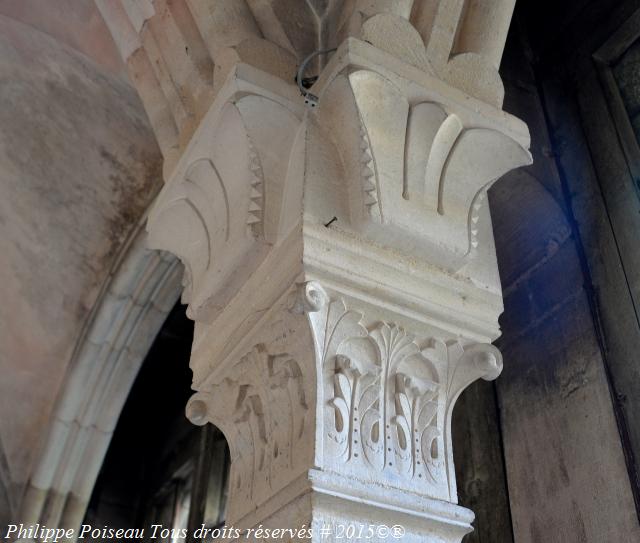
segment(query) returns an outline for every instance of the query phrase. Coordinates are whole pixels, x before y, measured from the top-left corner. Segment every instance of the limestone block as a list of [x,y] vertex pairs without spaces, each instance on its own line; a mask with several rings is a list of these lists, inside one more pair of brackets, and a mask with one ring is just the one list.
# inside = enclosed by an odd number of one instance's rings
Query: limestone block
[[[457,501],[450,435],[451,412],[458,396],[469,383],[478,378],[494,379],[502,369],[501,355],[495,347],[465,340],[375,303],[329,290],[314,281],[291,286],[226,358],[219,361],[213,373],[195,387],[198,391],[187,405],[187,415],[195,424],[215,423],[229,439],[232,460],[227,523],[246,528],[278,520],[272,516],[279,500],[299,500],[305,492],[313,492],[312,504],[302,504],[306,524],[340,522],[347,525],[362,517],[354,515],[361,502],[378,504],[369,512],[383,522],[415,526],[417,539],[420,532],[448,534],[443,541],[458,541],[469,529],[470,513],[440,504]],[[424,517],[441,517],[424,525]],[[467,522],[452,520],[459,516]]]
[[[498,69],[515,0],[354,0],[346,2],[320,2],[313,0],[226,0],[213,3],[190,0],[132,2],[128,0],[96,1],[129,68],[131,77],[138,87],[163,149],[167,178],[172,176],[177,161],[189,143],[213,99],[237,64],[246,63],[279,77],[288,83],[300,62],[315,51],[332,50],[351,37],[363,40],[430,75],[434,75],[466,93],[494,106],[501,108],[504,92]],[[310,60],[309,69],[318,75],[328,60],[321,55]]]

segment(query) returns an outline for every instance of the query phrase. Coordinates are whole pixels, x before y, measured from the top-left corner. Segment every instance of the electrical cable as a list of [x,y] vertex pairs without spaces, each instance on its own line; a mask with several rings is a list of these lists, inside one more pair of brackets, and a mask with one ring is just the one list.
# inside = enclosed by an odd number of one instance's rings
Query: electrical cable
[[309,92],[303,85],[303,74],[309,62],[317,56],[327,54],[334,52],[338,48],[331,48],[333,49],[319,50],[312,53],[305,58],[300,65],[297,71],[296,80],[298,87],[301,93],[305,98],[305,103],[314,108],[318,103],[318,97]]

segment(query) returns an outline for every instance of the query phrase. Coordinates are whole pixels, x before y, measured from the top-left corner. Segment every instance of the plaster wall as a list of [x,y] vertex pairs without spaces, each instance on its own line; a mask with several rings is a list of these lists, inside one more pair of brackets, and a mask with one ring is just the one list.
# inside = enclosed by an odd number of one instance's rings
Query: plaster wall
[[111,36],[94,2],[90,0],[57,0],[53,1],[31,0],[0,0],[0,14],[20,22],[48,35],[63,44],[90,58],[103,71],[111,76],[117,76],[127,80],[126,70]]
[[[109,52],[110,36],[89,7],[93,2],[55,2],[58,13],[52,17],[53,3],[31,2],[0,2],[0,14],[7,13],[31,24],[0,15],[0,256],[0,457],[0,525],[15,515],[25,485],[44,438],[61,383],[65,377],[78,338],[122,246],[133,226],[137,224],[161,184],[160,155],[135,91],[122,79],[116,55]],[[46,33],[32,26],[42,26]]]

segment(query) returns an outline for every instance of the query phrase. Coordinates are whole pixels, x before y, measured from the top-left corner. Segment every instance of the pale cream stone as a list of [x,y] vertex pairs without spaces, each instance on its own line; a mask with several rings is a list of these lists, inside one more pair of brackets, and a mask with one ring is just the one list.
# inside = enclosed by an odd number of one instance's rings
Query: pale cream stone
[[[209,102],[220,90],[234,62],[246,62],[290,81],[290,75],[301,60],[315,49],[331,49],[350,36],[365,40],[428,72],[432,70],[454,87],[497,107],[501,106],[504,93],[498,69],[515,0],[412,0],[325,2],[302,0],[288,5],[287,1],[261,0],[227,0],[210,3],[197,0],[183,0],[171,3],[131,2],[96,0],[138,88],[164,153],[166,178],[170,177],[179,157],[208,109]],[[325,58],[317,57],[309,67],[317,71],[324,66]],[[213,84],[207,81],[205,63],[214,67]],[[194,105],[192,97],[200,97],[201,105]],[[167,36],[165,45],[157,42]]]
[[468,3],[455,48],[457,53],[472,52],[484,57],[493,64],[496,70],[499,68],[516,0],[468,0]]
[[[176,253],[185,265],[184,299],[196,324],[191,363],[196,393],[187,405],[187,416],[196,424],[215,423],[227,435],[232,459],[227,523],[240,527],[342,524],[355,527],[365,517],[379,524],[404,525],[407,541],[458,542],[471,529],[472,513],[458,506],[450,431],[452,410],[459,395],[474,379],[496,379],[502,368],[501,354],[489,343],[498,337],[502,299],[486,197],[486,189],[505,172],[531,161],[527,126],[500,110],[503,90],[497,69],[514,2],[492,1],[490,12],[457,0],[416,4],[412,1],[321,3],[308,0],[283,13],[286,2],[252,0],[208,9],[194,1],[187,2],[214,66],[210,108],[198,114],[182,96],[206,94],[189,87],[205,83],[180,71],[184,94],[155,74],[178,130],[174,154],[165,168],[166,184],[151,212],[148,224],[150,246]],[[312,68],[321,70],[307,107],[290,78],[298,62],[313,50],[300,28],[316,33],[318,48],[338,47],[333,56],[316,60]],[[224,22],[230,23],[223,38],[211,30]],[[154,56],[153,43],[142,40],[146,55]],[[189,127],[180,115],[190,112]],[[487,12],[498,21],[492,27]]]

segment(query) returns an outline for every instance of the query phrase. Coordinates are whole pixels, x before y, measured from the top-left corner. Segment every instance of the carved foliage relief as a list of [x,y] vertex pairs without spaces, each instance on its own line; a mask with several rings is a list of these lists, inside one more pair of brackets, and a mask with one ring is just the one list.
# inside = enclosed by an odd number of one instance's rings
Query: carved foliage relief
[[[424,492],[436,497],[455,499],[455,476],[451,459],[450,418],[455,401],[463,389],[479,377],[494,378],[500,373],[501,363],[499,352],[492,345],[468,345],[457,339],[416,337],[394,323],[369,321],[364,313],[349,308],[343,298],[329,296],[319,285],[306,289],[316,297],[316,309],[309,313],[315,337],[319,367],[323,382],[322,396],[323,412],[324,465],[332,469],[346,471],[349,475],[396,486],[415,489],[417,483]],[[479,352],[484,358],[478,363]]]
[[297,362],[286,353],[270,355],[261,343],[242,359],[235,369],[235,375],[226,379],[226,385],[234,388],[235,403],[232,419],[245,447],[237,447],[242,455],[240,463],[234,471],[232,485],[237,490],[244,489],[247,500],[255,496],[255,487],[273,488],[280,471],[293,469],[297,462],[297,454],[300,449],[300,440],[304,437],[305,417],[308,407],[302,383],[301,370]]
[[295,472],[306,465],[308,458],[304,451],[308,449],[312,429],[309,419],[309,401],[304,386],[301,367],[294,357],[285,352],[271,353],[265,344],[257,344],[232,369],[220,384],[213,386],[209,392],[200,392],[193,396],[187,407],[187,414],[191,421],[197,424],[212,422],[223,430],[230,446],[232,461],[230,488],[232,498],[230,516],[241,515],[240,509],[250,508],[265,501],[286,482],[289,473]]
[[187,406],[187,417],[195,424],[202,425],[210,422],[222,430],[229,444],[231,459],[228,520],[235,521],[262,504],[312,466],[315,426],[314,422],[316,381],[314,373],[313,344],[309,327],[303,312],[290,308],[292,293],[288,292],[264,317],[262,323],[246,340],[251,347],[241,347],[241,356],[233,355],[219,364],[214,373],[198,384],[199,391],[192,396]]

